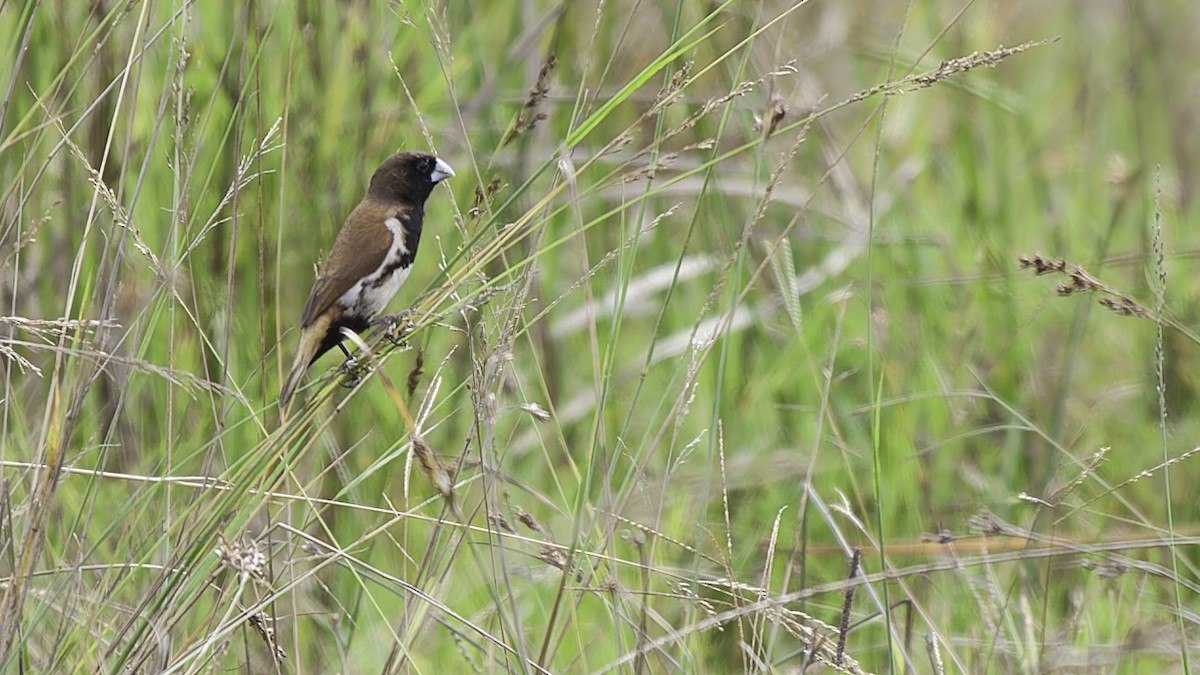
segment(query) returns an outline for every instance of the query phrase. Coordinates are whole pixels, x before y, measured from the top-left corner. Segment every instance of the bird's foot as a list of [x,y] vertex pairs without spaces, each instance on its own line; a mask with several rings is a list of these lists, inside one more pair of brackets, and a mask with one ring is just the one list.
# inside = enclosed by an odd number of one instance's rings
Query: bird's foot
[[384,334],[391,343],[396,346],[402,346],[406,338],[412,331],[415,325],[411,318],[411,312],[406,310],[398,314],[384,317],[374,323],[384,325]]
[[340,382],[341,386],[349,389],[358,386],[362,381],[360,361],[352,357],[348,357],[341,366],[340,369],[345,377]]

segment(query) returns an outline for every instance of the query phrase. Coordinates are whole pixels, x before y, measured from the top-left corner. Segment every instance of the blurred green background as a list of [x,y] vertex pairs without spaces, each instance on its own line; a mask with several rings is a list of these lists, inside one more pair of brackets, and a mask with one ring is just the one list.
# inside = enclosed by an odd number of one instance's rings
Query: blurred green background
[[[0,651],[5,672],[273,672],[711,672],[820,670],[831,661],[851,672],[1168,672],[1187,669],[1197,640],[1196,355],[1194,192],[1197,168],[1198,6],[1185,2],[559,2],[124,2],[0,3],[0,229],[0,353],[4,382],[0,444]],[[403,349],[366,334],[372,373],[353,391],[338,386],[333,355],[312,367],[306,407],[281,425],[275,405],[316,269],[377,164],[397,149],[433,150],[458,172],[431,197],[419,261],[391,310],[409,309],[415,326]],[[1064,274],[1035,275],[1017,260],[1038,254],[1082,267],[1098,285],[1058,298]]]

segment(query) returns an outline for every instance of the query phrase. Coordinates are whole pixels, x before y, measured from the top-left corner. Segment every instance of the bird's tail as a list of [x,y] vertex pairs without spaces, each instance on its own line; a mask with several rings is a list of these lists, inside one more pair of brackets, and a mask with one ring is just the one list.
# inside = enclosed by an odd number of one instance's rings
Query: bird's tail
[[307,370],[306,364],[297,361],[293,366],[283,385],[279,401],[279,406],[281,415],[286,415],[289,409],[290,403],[295,391],[304,380]]
[[308,367],[316,355],[328,326],[328,321],[319,319],[313,324],[303,329],[291,369],[283,385],[279,401],[279,408],[281,417],[286,416],[292,398],[296,390],[304,381]]

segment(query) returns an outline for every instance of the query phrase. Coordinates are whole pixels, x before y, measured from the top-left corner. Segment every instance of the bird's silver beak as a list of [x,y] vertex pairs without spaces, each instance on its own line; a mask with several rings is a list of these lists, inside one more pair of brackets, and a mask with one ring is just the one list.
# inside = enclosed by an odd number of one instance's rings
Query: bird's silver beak
[[434,169],[430,176],[432,182],[436,183],[455,175],[454,170],[445,162],[439,158],[436,161]]

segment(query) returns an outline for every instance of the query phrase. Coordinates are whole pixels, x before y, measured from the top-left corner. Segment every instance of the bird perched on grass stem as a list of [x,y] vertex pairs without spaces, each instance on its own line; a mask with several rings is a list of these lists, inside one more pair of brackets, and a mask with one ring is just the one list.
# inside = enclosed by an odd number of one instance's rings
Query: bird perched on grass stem
[[416,255],[423,224],[425,203],[437,183],[455,174],[448,164],[432,155],[415,152],[400,152],[389,157],[373,174],[365,197],[352,211],[338,235],[324,267],[312,289],[302,315],[300,340],[291,370],[283,386],[280,398],[280,410],[286,411],[293,395],[312,362],[337,345],[351,361],[350,351],[342,344],[343,329],[361,332],[368,328],[375,317],[381,313],[406,279]]

